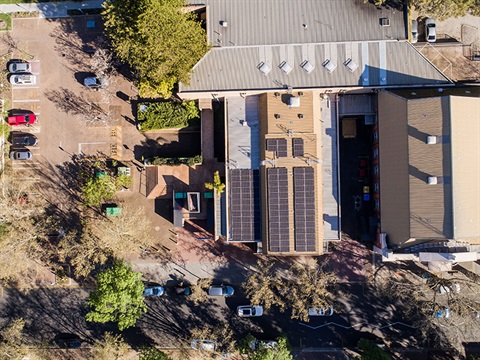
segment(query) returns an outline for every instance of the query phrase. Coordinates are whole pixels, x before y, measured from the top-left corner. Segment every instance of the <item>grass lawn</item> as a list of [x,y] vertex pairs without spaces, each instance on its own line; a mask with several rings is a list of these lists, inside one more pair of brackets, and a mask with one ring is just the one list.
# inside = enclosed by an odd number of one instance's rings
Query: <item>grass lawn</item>
[[10,16],[6,14],[2,13],[0,13],[0,20],[2,20],[6,22],[6,27],[2,29],[0,29],[0,31],[4,31],[12,29],[11,28],[11,21],[12,21]]

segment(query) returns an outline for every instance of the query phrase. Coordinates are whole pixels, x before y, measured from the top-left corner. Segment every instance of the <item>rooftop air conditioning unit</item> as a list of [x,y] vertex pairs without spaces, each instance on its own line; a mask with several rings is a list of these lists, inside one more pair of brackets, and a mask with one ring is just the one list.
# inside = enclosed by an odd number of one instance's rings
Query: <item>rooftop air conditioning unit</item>
[[388,18],[381,18],[380,21],[380,25],[386,27],[390,26],[390,19]]
[[315,66],[307,60],[304,60],[300,65],[301,68],[308,74],[310,74],[315,68]]
[[332,72],[336,69],[336,65],[333,62],[328,59],[322,63],[322,66],[330,73],[334,73]]
[[271,70],[270,66],[268,66],[265,62],[261,62],[257,67],[262,74],[266,76]]
[[436,176],[429,176],[427,181],[428,185],[434,185],[438,184],[438,180]]
[[426,141],[427,144],[436,144],[437,142],[437,137],[435,136],[427,136]]
[[223,27],[228,27],[228,25],[227,21],[220,21],[220,25]]
[[358,65],[350,58],[344,62],[344,65],[348,68],[350,72],[354,72],[358,67]]
[[300,98],[298,97],[293,97],[293,96],[289,98],[288,102],[288,106],[291,107],[300,107]]
[[292,66],[285,61],[283,61],[279,66],[280,69],[287,75],[293,70]]

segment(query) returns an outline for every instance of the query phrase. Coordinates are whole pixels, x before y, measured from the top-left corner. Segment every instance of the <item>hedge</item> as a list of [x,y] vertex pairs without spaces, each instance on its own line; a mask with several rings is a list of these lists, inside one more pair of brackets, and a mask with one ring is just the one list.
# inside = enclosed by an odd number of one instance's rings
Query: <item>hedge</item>
[[194,124],[199,118],[199,111],[195,101],[187,101],[181,103],[165,102],[145,103],[139,104],[137,117],[142,131],[163,129],[170,128],[183,128]]

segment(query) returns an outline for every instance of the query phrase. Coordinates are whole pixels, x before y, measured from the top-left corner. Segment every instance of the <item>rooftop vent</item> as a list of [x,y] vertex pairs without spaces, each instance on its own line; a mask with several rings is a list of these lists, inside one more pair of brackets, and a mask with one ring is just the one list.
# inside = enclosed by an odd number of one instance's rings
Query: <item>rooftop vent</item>
[[228,27],[228,25],[227,21],[222,21],[224,20],[220,21],[220,25],[223,27]]
[[438,92],[440,93],[444,91],[443,88],[438,88]]
[[426,141],[427,144],[436,144],[438,143],[437,138],[436,136],[427,136]]
[[304,114],[298,114],[298,118],[302,119],[303,117],[304,119]]
[[308,74],[309,74],[314,70],[315,66],[307,60],[304,60],[300,65],[301,68]]
[[349,72],[354,72],[358,67],[358,65],[350,58],[344,62],[344,65],[351,71]]
[[261,62],[257,67],[262,74],[266,76],[271,70],[270,66],[268,66],[265,62]]
[[336,69],[336,65],[333,62],[328,59],[322,63],[322,66],[330,73],[334,73],[332,72]]
[[291,107],[300,107],[300,98],[298,97],[293,97],[293,96],[288,99],[288,106]]
[[287,75],[294,69],[285,61],[283,61],[279,66],[280,69]]
[[386,27],[390,26],[390,19],[388,18],[381,18],[380,21],[380,25]]
[[429,176],[427,181],[428,185],[434,185],[438,184],[438,178],[435,176]]
[[281,115],[279,114],[274,114],[275,119],[280,119],[281,117]]

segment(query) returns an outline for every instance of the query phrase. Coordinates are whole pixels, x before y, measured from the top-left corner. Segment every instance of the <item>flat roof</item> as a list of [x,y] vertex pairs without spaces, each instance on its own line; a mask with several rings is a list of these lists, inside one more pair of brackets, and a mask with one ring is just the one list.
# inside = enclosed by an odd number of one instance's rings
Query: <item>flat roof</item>
[[[223,46],[223,47],[284,44],[297,44],[329,42],[401,39],[406,39],[403,7],[396,8],[389,6],[378,6],[359,0],[205,0],[201,2],[207,6],[207,35],[213,46]],[[389,19],[389,26],[381,26],[381,21],[384,17]],[[190,0],[189,4],[198,4],[198,1]]]

